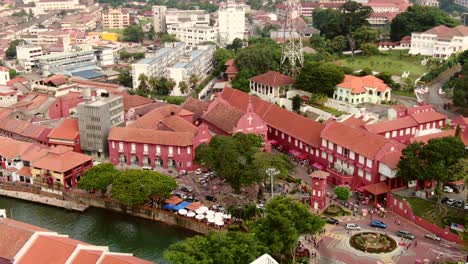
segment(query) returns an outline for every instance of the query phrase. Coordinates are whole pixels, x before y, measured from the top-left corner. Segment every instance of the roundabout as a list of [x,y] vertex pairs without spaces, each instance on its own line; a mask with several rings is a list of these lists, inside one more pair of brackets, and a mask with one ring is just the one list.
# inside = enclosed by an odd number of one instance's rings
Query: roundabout
[[389,253],[393,251],[397,248],[397,242],[391,237],[385,234],[380,233],[376,232],[363,232],[355,234],[349,240],[350,245],[355,249],[368,253]]

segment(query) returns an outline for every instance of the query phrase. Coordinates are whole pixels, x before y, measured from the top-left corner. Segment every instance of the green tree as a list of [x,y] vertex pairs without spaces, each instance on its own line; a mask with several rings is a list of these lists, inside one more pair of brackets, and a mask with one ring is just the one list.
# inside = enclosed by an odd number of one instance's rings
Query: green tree
[[154,40],[155,36],[155,33],[154,26],[152,23],[148,32],[147,31],[147,36],[149,40]]
[[152,92],[156,92],[157,93],[161,87],[161,80],[159,78],[152,76],[154,77],[150,77],[148,81],[149,87],[150,88]]
[[198,84],[199,80],[199,78],[196,74],[192,74],[190,77],[189,82],[192,89],[195,89]]
[[226,49],[222,48],[218,48],[214,53],[213,57],[216,63],[222,65],[224,65],[225,64],[227,60],[234,58],[235,58],[235,54],[233,51]]
[[[355,50],[361,48],[361,44],[362,45],[366,43],[373,43],[377,40],[378,34],[377,30],[374,29],[367,26],[363,26],[350,33],[348,38],[350,47],[353,54]],[[375,54],[375,50],[371,50],[374,52]],[[369,48],[369,46],[366,47]]]
[[9,45],[7,50],[5,52],[6,57],[10,59],[12,59],[16,58],[17,53],[16,51],[16,47],[24,42],[23,40],[13,40]]
[[342,201],[345,201],[349,199],[350,195],[350,191],[348,187],[347,187],[338,186],[334,187],[334,192],[338,199]]
[[267,185],[267,182],[271,184],[270,180],[271,180],[270,176],[267,173],[267,169],[273,168],[277,170],[278,174],[274,176],[279,179],[284,179],[288,177],[290,172],[293,168],[290,159],[285,155],[280,153],[276,154],[269,152],[257,151],[253,156],[253,164],[255,164],[256,169],[258,177],[259,177],[257,183],[259,184],[258,197],[260,201],[263,197],[263,187]]
[[160,36],[160,38],[161,42],[165,43],[166,42],[178,42],[181,40],[177,39],[177,38],[175,34],[164,34]]
[[391,30],[390,35],[392,41],[397,41],[401,40],[404,36],[410,36],[412,32],[422,32],[428,30],[432,28],[440,25],[444,25],[450,27],[460,24],[460,22],[453,18],[448,14],[436,7],[433,7],[416,5],[408,8],[406,11],[399,14],[392,20],[391,25]]
[[174,81],[175,80],[169,79],[166,81],[166,85],[165,85],[169,91],[172,91],[174,88],[176,84]]
[[365,56],[373,56],[381,54],[377,47],[373,44],[369,43],[365,43],[361,45],[362,54]]
[[300,113],[300,109],[302,102],[302,101],[299,95],[295,95],[292,99],[292,110],[297,113]]
[[137,24],[133,24],[125,28],[123,34],[123,40],[127,42],[139,42],[143,41],[144,37],[144,33],[142,28],[141,25]]
[[181,242],[171,245],[169,249],[164,253],[164,258],[175,264],[226,264],[249,263],[258,257],[266,253],[266,249],[256,240],[254,235],[249,233],[235,232],[212,232],[205,236],[199,235],[185,240]]
[[149,170],[142,170],[130,169],[122,172],[119,177],[115,177],[112,187],[112,197],[125,204],[132,205],[142,204],[143,203],[150,198],[159,197],[167,197],[177,186],[175,180],[171,177]]
[[242,49],[243,43],[243,41],[241,39],[237,38],[235,38],[231,44],[227,45],[226,49],[233,50],[235,52],[236,52],[241,49]]
[[284,260],[288,257],[293,256],[300,235],[309,234],[314,234],[323,228],[325,224],[323,220],[317,216],[310,213],[309,209],[304,205],[285,196],[277,196],[268,202],[265,209],[265,216],[252,223],[250,227],[252,232],[254,233],[258,240],[264,244],[274,256],[279,256],[279,260]]
[[112,184],[114,180],[121,172],[115,168],[113,164],[109,163],[103,163],[93,167],[85,172],[83,177],[78,183],[78,188],[89,191],[95,190],[96,191],[101,191],[102,194],[105,194],[108,186]]
[[132,87],[133,85],[132,75],[131,74],[129,68],[124,68],[120,69],[116,69],[119,73],[117,80],[119,83],[125,87]]
[[9,69],[9,75],[10,79],[12,79],[16,77],[17,75],[17,71],[14,69]]
[[138,77],[139,84],[138,85],[138,89],[140,90],[147,91],[148,89],[148,84],[147,86],[148,81],[148,77],[144,74],[142,72]]
[[327,63],[312,63],[310,62],[305,64],[295,81],[294,88],[315,93],[320,93],[332,96],[336,85],[342,82],[344,78],[344,72],[340,67],[333,64]]
[[184,81],[180,81],[178,85],[180,90],[182,94],[184,94],[188,92],[188,86],[186,82]]
[[343,16],[340,11],[333,9],[327,9],[329,8],[323,9],[318,8],[313,10],[313,23],[314,27],[320,30],[322,36],[324,36],[328,39],[333,39],[333,38],[341,35],[345,35],[345,28],[343,28],[344,21],[343,20]]

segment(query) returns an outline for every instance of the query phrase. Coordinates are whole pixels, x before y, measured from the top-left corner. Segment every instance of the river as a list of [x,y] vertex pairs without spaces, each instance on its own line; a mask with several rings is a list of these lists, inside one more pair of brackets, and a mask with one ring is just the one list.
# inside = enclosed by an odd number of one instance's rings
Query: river
[[132,253],[136,256],[145,259],[158,263],[169,263],[163,259],[163,253],[170,245],[174,243],[195,235],[192,231],[187,230],[162,223],[134,217],[102,209],[94,208],[90,208],[84,213],[71,212],[63,209],[0,196],[0,209],[7,209],[8,217],[66,235],[72,238],[95,245],[104,246],[108,246],[110,250],[115,252]]

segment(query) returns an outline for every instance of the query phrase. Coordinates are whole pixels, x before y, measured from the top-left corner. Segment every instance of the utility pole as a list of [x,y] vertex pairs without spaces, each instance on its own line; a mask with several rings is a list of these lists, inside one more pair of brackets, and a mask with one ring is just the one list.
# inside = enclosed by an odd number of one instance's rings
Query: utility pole
[[270,177],[271,183],[270,188],[271,186],[271,197],[272,199],[274,195],[273,192],[274,194],[273,181],[273,176],[277,175],[278,173],[279,175],[279,171],[275,168],[268,168],[266,171],[266,172]]

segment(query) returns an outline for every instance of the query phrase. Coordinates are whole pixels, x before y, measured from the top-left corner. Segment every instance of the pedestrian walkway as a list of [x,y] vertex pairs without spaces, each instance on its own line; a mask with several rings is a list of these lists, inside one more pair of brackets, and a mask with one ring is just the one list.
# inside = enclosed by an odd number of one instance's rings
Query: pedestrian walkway
[[88,205],[80,204],[70,201],[44,196],[37,194],[25,192],[16,191],[12,191],[0,189],[0,195],[2,195],[10,197],[29,201],[59,207],[64,208],[68,210],[73,210],[83,212],[88,208]]
[[384,263],[385,264],[394,264],[393,260],[390,256],[384,255],[383,257],[382,255],[382,260]]

